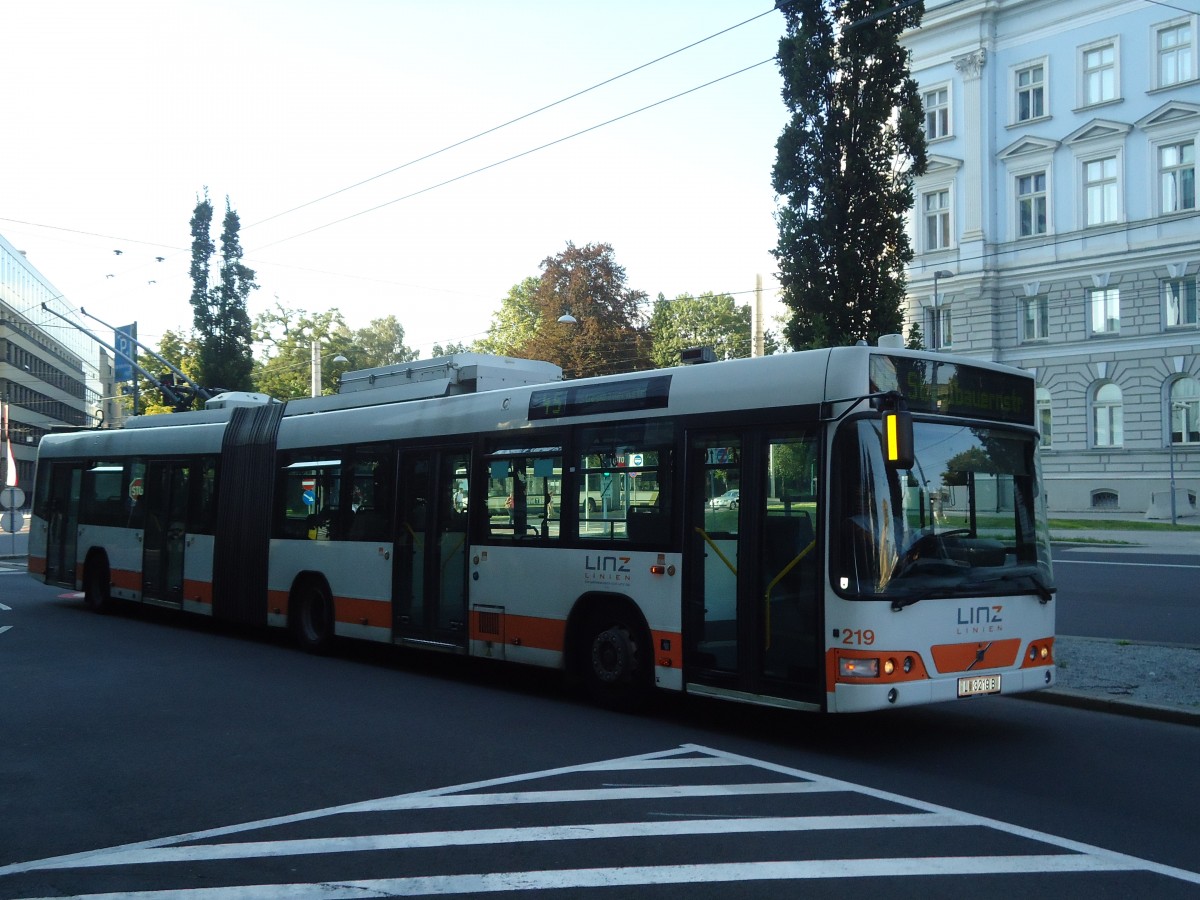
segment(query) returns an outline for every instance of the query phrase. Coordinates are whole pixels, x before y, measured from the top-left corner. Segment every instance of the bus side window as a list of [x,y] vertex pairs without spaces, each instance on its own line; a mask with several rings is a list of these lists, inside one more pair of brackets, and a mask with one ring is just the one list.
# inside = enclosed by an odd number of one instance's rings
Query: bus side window
[[326,451],[321,459],[301,459],[285,464],[281,472],[276,525],[276,535],[281,538],[319,540],[336,539],[342,532],[343,525],[339,505],[342,467],[341,460],[332,458],[332,451]]
[[360,451],[353,465],[353,483],[351,493],[351,520],[345,539],[353,541],[390,541],[394,492],[393,463],[389,452],[382,450]]

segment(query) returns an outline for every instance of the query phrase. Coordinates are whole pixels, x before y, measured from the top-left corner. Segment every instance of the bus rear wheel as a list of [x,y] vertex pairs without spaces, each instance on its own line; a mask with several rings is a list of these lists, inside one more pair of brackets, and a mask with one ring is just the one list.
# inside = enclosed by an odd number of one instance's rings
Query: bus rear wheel
[[589,693],[596,702],[611,708],[633,708],[643,701],[647,693],[646,667],[644,661],[647,648],[641,645],[638,629],[619,614],[597,613],[590,619],[585,640],[584,679]]
[[293,612],[291,621],[293,634],[299,646],[307,652],[317,654],[327,653],[332,646],[334,635],[334,617],[332,600],[324,586],[315,580],[310,579],[302,582],[294,589],[292,598]]
[[102,557],[94,556],[87,561],[84,574],[84,596],[85,604],[93,611],[99,613],[106,613],[111,607],[111,598],[109,578],[109,568],[106,561]]

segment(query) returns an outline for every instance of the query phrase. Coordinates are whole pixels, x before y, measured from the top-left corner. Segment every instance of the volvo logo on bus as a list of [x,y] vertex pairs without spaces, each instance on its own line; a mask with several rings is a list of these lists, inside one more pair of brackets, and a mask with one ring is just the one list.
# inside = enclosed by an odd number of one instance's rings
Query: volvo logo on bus
[[631,581],[629,565],[630,557],[597,554],[585,556],[585,581],[592,582],[615,583],[626,583]]

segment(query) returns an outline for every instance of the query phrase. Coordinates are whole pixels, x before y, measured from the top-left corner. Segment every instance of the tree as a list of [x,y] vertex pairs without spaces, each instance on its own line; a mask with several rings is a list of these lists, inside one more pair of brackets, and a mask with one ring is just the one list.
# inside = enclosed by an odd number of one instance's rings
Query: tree
[[[660,293],[654,304],[649,325],[652,342],[650,354],[655,367],[679,365],[681,351],[688,347],[711,346],[718,359],[744,358],[752,355],[751,306],[738,306],[731,295],[706,292],[697,297],[685,293],[669,301]],[[767,355],[776,351],[777,343],[769,332],[765,335],[764,348]]]
[[905,284],[904,267],[914,256],[904,222],[912,203],[912,179],[926,170],[926,153],[919,91],[909,72],[909,52],[899,43],[899,34],[920,24],[923,2],[891,6],[891,0],[846,0],[835,5],[829,0],[779,0],[787,31],[779,45],[779,64],[784,84],[782,96],[792,116],[777,142],[777,160],[772,173],[773,187],[785,201],[776,214],[780,237],[775,251],[784,302],[792,309],[785,336],[795,349],[853,343],[860,338],[874,343],[881,334],[900,332]]
[[[158,355],[177,368],[194,381],[198,381],[198,345],[195,339],[169,330],[162,335],[157,350]],[[175,412],[175,405],[162,391],[158,384],[153,384],[136,372],[139,396],[139,413],[149,415]],[[166,367],[149,353],[139,353],[137,362],[142,369],[152,374],[166,375]],[[122,396],[122,404],[128,412],[132,412],[132,394]]]
[[356,330],[352,333],[350,348],[343,351],[355,368],[370,368],[412,361],[419,355],[405,344],[405,330],[393,314],[383,318],[372,320],[367,327]]
[[538,277],[530,276],[511,288],[493,319],[486,336],[475,343],[473,348],[479,352],[508,356],[521,356],[520,352],[532,339],[539,325],[540,313],[536,299],[540,281]]
[[[254,340],[261,348],[259,360],[255,363],[254,380],[257,390],[280,400],[294,399],[309,396],[311,392],[312,346],[314,339],[322,344],[324,357],[332,358],[341,353],[348,356],[355,341],[337,308],[310,315],[303,310],[289,308],[276,301],[274,307],[258,315],[254,322]],[[322,393],[334,393],[339,373],[334,366],[322,365]]]
[[[543,260],[536,288],[528,300],[536,314],[536,320],[517,309],[509,309],[515,322],[525,322],[528,334],[524,341],[513,349],[512,355],[552,362],[562,367],[567,378],[633,371],[650,367],[648,335],[641,307],[647,298],[645,292],[627,288],[625,268],[616,263],[613,248],[607,244],[592,244],[579,248],[569,241],[565,250]],[[558,321],[566,313],[576,321],[572,325]],[[519,291],[514,303],[524,302],[524,295]]]
[[243,264],[239,234],[241,222],[227,199],[221,239],[221,261],[218,284],[209,286],[209,266],[214,249],[210,234],[213,210],[206,191],[203,199],[199,199],[191,220],[192,236],[192,256],[191,273],[193,284],[191,299],[198,346],[200,383],[211,390],[251,390],[253,365],[251,346],[252,331],[247,305],[248,294],[258,287],[254,280],[255,272]]

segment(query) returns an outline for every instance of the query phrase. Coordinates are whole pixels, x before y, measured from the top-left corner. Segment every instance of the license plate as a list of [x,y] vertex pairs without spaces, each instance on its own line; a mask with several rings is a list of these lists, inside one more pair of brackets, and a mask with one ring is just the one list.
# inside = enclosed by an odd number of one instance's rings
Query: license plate
[[1001,675],[990,675],[988,676],[971,676],[959,678],[958,683],[958,697],[964,697],[1001,693]]

